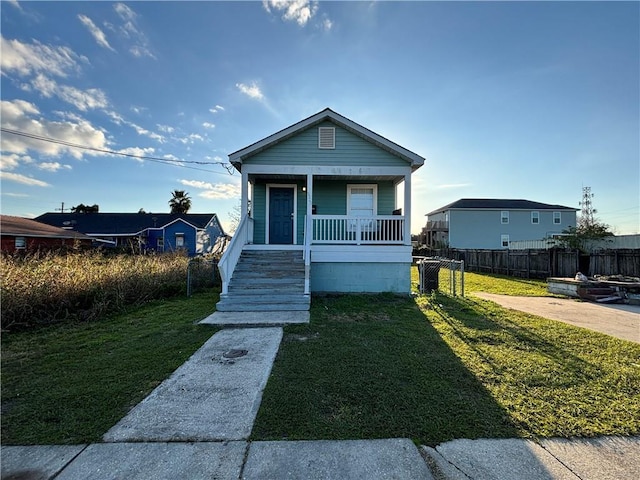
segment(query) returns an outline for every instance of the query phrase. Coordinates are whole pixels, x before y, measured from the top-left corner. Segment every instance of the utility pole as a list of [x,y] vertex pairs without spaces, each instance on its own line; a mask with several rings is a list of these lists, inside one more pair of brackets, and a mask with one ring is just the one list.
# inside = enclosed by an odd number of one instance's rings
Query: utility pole
[[582,206],[580,222],[583,226],[590,226],[594,225],[594,214],[598,212],[593,207],[592,199],[595,195],[591,191],[591,187],[587,187],[583,186],[582,201],[578,203]]
[[60,211],[61,213],[65,213],[65,211],[64,202],[61,202],[61,208],[57,208],[53,210]]

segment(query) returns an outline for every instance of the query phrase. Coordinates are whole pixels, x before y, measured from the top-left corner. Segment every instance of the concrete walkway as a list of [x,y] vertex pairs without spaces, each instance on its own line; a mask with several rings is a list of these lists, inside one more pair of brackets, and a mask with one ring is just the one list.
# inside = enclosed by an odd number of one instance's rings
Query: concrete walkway
[[434,447],[417,447],[408,438],[331,441],[247,441],[282,337],[282,327],[222,329],[210,338],[191,358],[103,436],[104,442],[89,445],[3,446],[1,450],[1,479],[6,480],[74,480],[197,479],[248,480],[313,479],[334,480],[353,479],[444,480],[599,479],[634,480],[640,477],[640,437],[612,437],[583,440],[550,439],[538,441],[511,439],[454,440]]
[[481,292],[476,292],[472,294],[480,298],[493,301],[506,308],[517,310],[550,319],[555,320],[596,331],[622,339],[640,343],[640,305],[602,304],[572,299],[551,297],[533,297],[501,295]]

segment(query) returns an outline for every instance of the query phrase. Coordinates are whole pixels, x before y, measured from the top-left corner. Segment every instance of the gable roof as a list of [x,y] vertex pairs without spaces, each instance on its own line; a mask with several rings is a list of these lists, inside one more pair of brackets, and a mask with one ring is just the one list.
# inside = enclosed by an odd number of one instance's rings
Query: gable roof
[[568,210],[577,211],[578,209],[572,207],[568,207],[560,205],[548,204],[522,199],[491,199],[463,198],[435,210],[425,215],[432,215],[450,210],[461,209],[507,210]]
[[220,228],[222,233],[222,228],[215,213],[199,214],[127,213],[45,213],[35,219],[44,223],[71,230],[82,232],[89,235],[106,235],[115,236],[134,235],[150,228],[162,228],[169,224],[179,220],[183,221],[197,229],[204,229],[212,219],[216,218],[216,225]]
[[286,128],[233,153],[229,154],[229,162],[239,171],[244,160],[264,150],[322,122],[329,120],[335,124],[388,152],[401,158],[409,163],[414,171],[424,164],[425,159],[419,155],[354,122],[328,108],[321,111]]
[[29,237],[71,239],[80,239],[91,240],[91,238],[77,231],[70,231],[30,219],[20,217],[5,215],[0,215],[0,235],[22,236]]

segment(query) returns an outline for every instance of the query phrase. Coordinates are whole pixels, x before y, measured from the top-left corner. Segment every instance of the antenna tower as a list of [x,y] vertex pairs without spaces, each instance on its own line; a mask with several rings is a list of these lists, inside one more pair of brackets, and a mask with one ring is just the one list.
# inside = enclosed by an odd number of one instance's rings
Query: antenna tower
[[591,191],[591,187],[583,186],[582,189],[582,201],[578,203],[582,206],[581,213],[580,223],[585,226],[590,226],[595,223],[594,214],[598,212],[593,207],[592,199],[594,195]]

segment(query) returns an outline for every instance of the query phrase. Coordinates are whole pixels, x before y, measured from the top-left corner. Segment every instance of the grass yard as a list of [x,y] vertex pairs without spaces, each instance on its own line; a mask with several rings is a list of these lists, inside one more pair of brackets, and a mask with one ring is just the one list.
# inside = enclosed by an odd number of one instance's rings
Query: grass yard
[[[382,295],[372,295],[313,298],[310,326],[288,326],[261,404],[252,435],[254,439],[331,439],[409,437],[423,444],[433,445],[456,438],[627,435],[640,433],[640,345],[503,308],[493,303],[472,297],[423,296],[413,299]],[[545,295],[544,282],[514,280],[496,276],[468,274],[467,291],[479,290],[500,293]]]
[[188,299],[183,297],[154,302],[125,314],[90,322],[60,324],[31,331],[2,334],[2,444],[72,444],[99,441],[102,435],[205,342],[216,331],[212,327],[193,324],[211,313],[218,298],[217,293],[199,293]]

